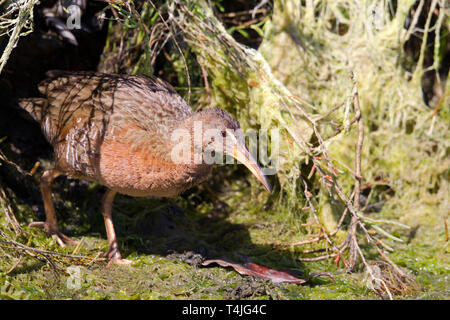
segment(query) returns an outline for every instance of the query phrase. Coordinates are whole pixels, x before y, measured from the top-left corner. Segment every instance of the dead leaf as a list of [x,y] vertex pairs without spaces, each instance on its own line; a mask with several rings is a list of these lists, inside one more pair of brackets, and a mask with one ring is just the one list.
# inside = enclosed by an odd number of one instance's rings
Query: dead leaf
[[210,260],[206,260],[201,264],[204,266],[215,263],[223,267],[231,267],[240,274],[253,276],[262,279],[270,279],[274,283],[290,283],[301,284],[306,282],[307,280],[299,278],[294,275],[292,271],[280,271],[259,265],[251,262],[247,262],[243,264],[234,263],[226,260],[220,259],[212,259]]

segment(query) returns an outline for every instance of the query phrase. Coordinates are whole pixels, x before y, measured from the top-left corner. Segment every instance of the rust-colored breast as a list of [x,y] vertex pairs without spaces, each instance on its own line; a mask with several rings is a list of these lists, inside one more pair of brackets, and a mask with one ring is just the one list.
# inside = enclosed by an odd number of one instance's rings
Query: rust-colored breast
[[107,187],[120,193],[136,196],[171,196],[176,195],[196,184],[202,181],[210,172],[211,166],[204,165],[176,164],[165,158],[160,157],[158,152],[152,152],[152,145],[150,141],[146,144],[134,146],[130,145],[125,138],[128,131],[139,130],[133,127],[127,128],[113,137],[105,139],[100,148],[99,171],[98,180]]

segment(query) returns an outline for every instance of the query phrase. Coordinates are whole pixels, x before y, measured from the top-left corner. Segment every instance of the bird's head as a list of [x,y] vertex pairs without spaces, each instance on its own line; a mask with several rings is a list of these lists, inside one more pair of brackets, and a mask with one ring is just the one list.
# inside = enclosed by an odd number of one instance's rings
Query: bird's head
[[[261,169],[245,145],[245,138],[238,122],[226,112],[220,109],[207,109],[197,112],[194,116],[194,137],[202,136],[201,142],[194,141],[194,153],[202,152],[204,160],[210,164],[214,163],[214,159],[227,155],[237,160],[246,166],[266,188],[270,192],[272,192],[272,188]],[[201,134],[196,134],[195,130],[201,131]]]

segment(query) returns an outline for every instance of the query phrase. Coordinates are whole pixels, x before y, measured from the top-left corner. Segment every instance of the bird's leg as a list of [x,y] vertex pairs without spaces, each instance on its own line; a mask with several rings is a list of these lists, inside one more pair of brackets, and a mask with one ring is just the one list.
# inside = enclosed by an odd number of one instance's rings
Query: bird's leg
[[108,251],[107,256],[110,261],[108,265],[111,263],[118,264],[129,264],[133,261],[127,260],[122,258],[121,254],[118,248],[117,239],[112,220],[112,205],[116,192],[108,189],[104,195],[102,201],[102,213],[104,218],[109,250]]
[[43,199],[45,210],[46,218],[46,222],[34,222],[29,224],[30,227],[43,227],[47,234],[51,236],[55,234],[57,243],[63,248],[66,244],[74,245],[78,243],[65,235],[59,231],[57,224],[57,220],[55,211],[52,199],[51,184],[54,179],[62,173],[55,169],[49,169],[44,172],[41,178],[40,187]]

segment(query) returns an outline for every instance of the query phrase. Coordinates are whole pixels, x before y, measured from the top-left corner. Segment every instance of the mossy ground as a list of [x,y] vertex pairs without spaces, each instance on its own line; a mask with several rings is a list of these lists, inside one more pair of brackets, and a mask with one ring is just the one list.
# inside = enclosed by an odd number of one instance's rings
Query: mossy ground
[[[115,221],[123,256],[133,261],[131,266],[107,266],[103,260],[92,264],[75,265],[54,263],[58,266],[56,273],[50,264],[24,255],[17,265],[21,255],[15,250],[2,248],[0,260],[0,299],[380,299],[365,284],[365,273],[361,270],[348,275],[341,265],[337,266],[330,261],[308,263],[300,262],[296,259],[303,248],[285,247],[273,244],[279,242],[293,242],[299,239],[301,228],[300,219],[287,210],[283,212],[273,212],[271,201],[263,192],[252,194],[245,180],[235,180],[233,184],[218,188],[216,184],[220,178],[213,178],[202,186],[177,198],[167,199],[137,198],[118,196],[114,204]],[[103,188],[95,184],[90,185],[61,177],[55,184],[55,198],[62,229],[81,242],[78,253],[90,257],[108,250],[99,206],[99,202]],[[449,269],[448,248],[444,232],[435,233],[434,241],[424,241],[430,227],[424,224],[414,234],[404,233],[396,234],[407,241],[402,246],[395,245],[395,252],[390,256],[394,261],[417,277],[421,290],[412,296],[403,296],[397,298],[422,299],[449,299]],[[200,263],[203,258],[225,258],[238,262],[246,258],[263,265],[279,269],[295,269],[305,276],[314,272],[331,272],[337,283],[325,277],[316,278],[303,285],[287,284],[274,284],[269,281],[239,275],[235,270],[219,267],[201,267]],[[27,204],[21,204],[18,216],[31,247],[72,254],[74,247],[59,248],[53,239],[47,237],[41,230],[26,228],[26,222],[43,218],[42,211],[35,214]],[[223,168],[215,168],[215,177],[220,177]],[[2,213],[1,227],[8,225]]]

